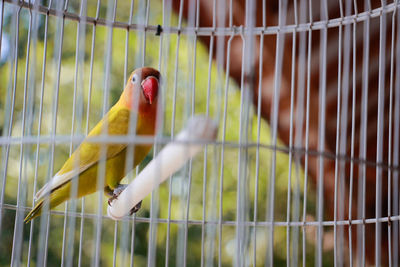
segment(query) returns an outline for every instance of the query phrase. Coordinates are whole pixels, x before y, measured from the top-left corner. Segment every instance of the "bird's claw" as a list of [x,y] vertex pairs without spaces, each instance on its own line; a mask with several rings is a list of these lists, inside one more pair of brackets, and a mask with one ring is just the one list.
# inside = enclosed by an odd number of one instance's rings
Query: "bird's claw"
[[[111,204],[114,200],[118,198],[118,197],[124,190],[128,185],[119,185],[112,191],[112,195],[108,200],[108,205],[111,206],[112,206]],[[142,201],[141,201],[133,207],[130,211],[130,215],[131,215],[137,212],[141,207]]]
[[111,206],[112,201],[113,201],[118,198],[118,197],[123,191],[127,186],[128,185],[121,185],[123,184],[119,185],[112,191],[112,195],[108,200],[108,205]]
[[112,197],[108,199],[108,204],[111,208],[112,205],[111,204],[113,200],[117,199],[117,197],[116,196],[112,196]]
[[142,201],[141,201],[133,207],[130,211],[130,215],[132,215],[138,211],[139,211],[140,207],[141,209]]

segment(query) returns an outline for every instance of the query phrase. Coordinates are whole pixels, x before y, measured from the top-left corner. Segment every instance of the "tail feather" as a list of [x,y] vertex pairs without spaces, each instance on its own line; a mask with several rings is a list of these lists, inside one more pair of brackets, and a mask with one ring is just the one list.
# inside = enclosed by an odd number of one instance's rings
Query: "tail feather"
[[41,199],[35,206],[28,214],[25,218],[24,221],[26,224],[30,222],[33,219],[41,214],[42,207],[44,202],[44,199]]
[[59,205],[63,202],[68,198],[68,195],[64,194],[63,190],[59,190],[61,191],[55,191],[48,197],[40,199],[35,206],[28,214],[25,218],[23,222],[28,223],[33,219],[41,215],[42,209],[45,202],[50,200],[49,207],[49,208],[53,208]]

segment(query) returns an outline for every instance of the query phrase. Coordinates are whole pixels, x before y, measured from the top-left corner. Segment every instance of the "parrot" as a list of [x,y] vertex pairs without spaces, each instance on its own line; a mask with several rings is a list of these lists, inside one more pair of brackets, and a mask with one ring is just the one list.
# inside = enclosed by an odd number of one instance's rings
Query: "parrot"
[[[155,135],[157,111],[157,102],[161,78],[158,70],[148,67],[143,67],[132,72],[118,101],[88,134],[88,135],[71,155],[58,172],[35,195],[36,204],[24,219],[25,223],[40,215],[46,200],[52,209],[70,198],[72,183],[77,182],[77,198],[96,192],[98,188],[97,181],[98,168],[100,161],[105,161],[104,192],[109,198],[109,205],[123,190],[127,186],[119,183],[127,174],[131,170],[125,170],[128,145],[120,143],[104,143],[86,142],[88,138],[106,134],[120,136],[129,134],[130,115],[136,116],[136,136],[150,136]],[[152,144],[135,144],[134,149],[132,168],[136,167],[151,150]],[[141,202],[131,209],[131,214],[138,211],[141,206]]]

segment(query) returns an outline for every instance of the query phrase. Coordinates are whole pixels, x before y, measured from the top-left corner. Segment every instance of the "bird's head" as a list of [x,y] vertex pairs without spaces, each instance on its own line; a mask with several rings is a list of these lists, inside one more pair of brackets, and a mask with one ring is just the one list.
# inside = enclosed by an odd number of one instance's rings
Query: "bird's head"
[[160,73],[155,69],[148,67],[144,67],[135,70],[131,74],[125,86],[124,91],[121,96],[120,100],[122,104],[130,109],[135,109],[136,104],[140,108],[146,108],[153,106],[157,106],[158,92],[159,91]]

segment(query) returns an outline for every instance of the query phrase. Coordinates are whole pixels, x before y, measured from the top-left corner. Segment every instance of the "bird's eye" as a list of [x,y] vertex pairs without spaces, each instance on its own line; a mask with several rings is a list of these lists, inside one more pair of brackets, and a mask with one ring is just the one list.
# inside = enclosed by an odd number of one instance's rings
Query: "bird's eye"
[[136,82],[137,78],[137,76],[135,73],[132,77],[131,83],[132,81],[132,83]]

